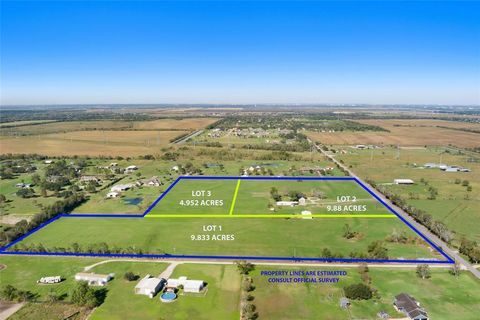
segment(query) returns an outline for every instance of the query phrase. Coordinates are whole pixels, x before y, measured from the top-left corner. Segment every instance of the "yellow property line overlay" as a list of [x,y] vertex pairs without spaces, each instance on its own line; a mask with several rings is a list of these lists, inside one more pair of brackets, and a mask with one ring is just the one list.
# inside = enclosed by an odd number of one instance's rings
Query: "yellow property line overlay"
[[233,215],[233,213],[237,197],[241,181],[241,179],[238,179],[237,181],[236,188],[234,192],[234,194],[230,209],[229,214],[229,215]]
[[300,219],[305,218],[307,219],[311,217],[314,218],[396,218],[397,216],[393,214],[313,214],[309,215],[293,214],[274,214],[270,215],[266,214],[239,214],[235,215],[231,214],[225,215],[227,214],[148,214],[144,217],[149,218],[298,218]]

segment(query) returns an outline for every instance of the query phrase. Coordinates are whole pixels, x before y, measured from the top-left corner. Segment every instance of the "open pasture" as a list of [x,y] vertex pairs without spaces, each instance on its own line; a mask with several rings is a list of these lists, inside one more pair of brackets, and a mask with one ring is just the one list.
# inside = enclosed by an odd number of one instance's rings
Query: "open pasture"
[[362,144],[385,145],[416,146],[443,146],[452,145],[460,147],[479,147],[480,133],[460,131],[459,128],[465,128],[469,129],[480,130],[480,125],[476,124],[435,120],[358,120],[358,122],[381,126],[391,132],[374,132],[370,131],[360,132],[308,132],[307,135],[314,141],[329,145],[353,145]]
[[18,154],[21,153],[34,153],[52,156],[59,156],[63,155],[68,156],[74,155],[93,156],[134,156],[161,153],[161,148],[168,145],[172,139],[182,134],[187,133],[187,131],[119,131],[98,130],[94,131],[79,131],[32,136],[0,138],[3,154],[10,153]]
[[[395,147],[369,150],[348,150],[348,154],[340,154],[336,156],[352,168],[352,170],[361,176],[372,180],[395,192],[414,206],[431,214],[434,219],[442,221],[450,228],[457,233],[457,240],[464,236],[480,241],[480,229],[476,226],[480,225],[480,213],[478,209],[480,205],[480,161],[475,154],[456,151],[452,149],[438,148],[402,149],[398,151]],[[441,163],[469,168],[472,172],[446,172],[439,169],[424,169],[423,165],[427,163]],[[393,180],[399,178],[413,179],[416,185],[406,186],[393,185]],[[435,188],[439,194],[433,199],[429,199],[430,187]],[[466,186],[461,185],[467,180],[472,189],[468,191]]]
[[[84,253],[89,247],[105,243],[110,249],[121,248],[134,248],[144,253],[161,254],[215,256],[241,256],[286,257],[294,258],[299,257],[322,258],[322,249],[327,248],[336,254],[347,258],[353,251],[366,253],[368,245],[377,240],[383,241],[394,232],[401,233],[413,238],[417,237],[418,241],[403,244],[399,243],[385,242],[389,259],[431,259],[446,260],[431,248],[401,221],[395,218],[322,218],[309,220],[299,219],[282,219],[248,218],[235,219],[223,218],[208,219],[196,218],[98,218],[63,217],[34,233],[8,250],[28,251],[32,245],[42,245],[50,252],[72,252],[74,243],[78,244]],[[345,223],[358,235],[351,239],[344,238]],[[218,225],[215,231],[205,231],[205,225]]]
[[189,131],[196,130],[203,128],[219,120],[218,118],[200,118],[170,119],[166,118],[168,119],[163,119],[147,121],[141,121],[133,123],[133,129],[146,130],[156,130],[154,129],[162,130],[166,130],[170,129],[177,130],[185,130]]

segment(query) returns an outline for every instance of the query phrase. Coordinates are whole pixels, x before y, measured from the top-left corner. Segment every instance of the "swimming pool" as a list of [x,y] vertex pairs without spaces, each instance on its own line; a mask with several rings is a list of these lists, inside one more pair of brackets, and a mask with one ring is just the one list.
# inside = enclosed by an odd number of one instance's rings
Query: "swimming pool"
[[171,302],[175,300],[177,296],[175,293],[171,292],[165,292],[160,296],[160,300],[163,302]]

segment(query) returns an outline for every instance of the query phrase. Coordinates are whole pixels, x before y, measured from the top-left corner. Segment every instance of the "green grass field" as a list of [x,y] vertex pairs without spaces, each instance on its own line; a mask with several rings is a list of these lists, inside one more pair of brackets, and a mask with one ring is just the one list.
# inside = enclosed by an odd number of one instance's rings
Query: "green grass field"
[[[300,215],[302,211],[307,210],[314,214],[347,214],[351,215],[390,214],[387,209],[354,181],[302,180],[274,180],[254,180],[238,179],[198,180],[185,178],[181,180],[163,197],[149,213],[149,217],[164,215],[193,215],[197,214],[240,215],[265,215],[273,217],[280,215]],[[270,192],[272,188],[276,189],[282,201],[292,201],[289,193],[302,194],[306,199],[305,205],[287,206],[277,205]],[[349,197],[342,200],[338,199],[342,197]]]
[[[167,264],[159,262],[143,261],[114,261],[96,266],[90,270],[96,273],[115,273],[115,278],[106,285],[107,293],[104,303],[93,312],[90,319],[193,319],[239,319],[239,294],[240,278],[234,266],[212,265],[178,265],[174,272],[173,277],[186,276],[191,279],[201,279],[207,283],[208,291],[205,296],[179,296],[175,303],[165,304],[160,302],[157,295],[153,300],[145,296],[134,294],[134,287],[138,281],[127,282],[122,278],[126,271],[130,271],[142,277],[148,274],[157,276],[166,268]],[[103,260],[93,258],[51,257],[2,256],[0,262],[7,267],[0,271],[0,287],[10,284],[21,290],[28,290],[38,295],[38,301],[44,301],[48,293],[52,291],[59,295],[64,295],[65,302],[70,299],[69,295],[75,284],[74,275],[83,271],[83,267],[91,265]],[[57,319],[57,313],[69,308],[59,307],[52,307],[47,304],[29,304],[16,315],[13,319]],[[60,275],[66,279],[63,283],[52,285],[40,285],[35,282],[40,278],[48,275]]]
[[[403,149],[399,152],[393,148],[386,148],[370,150],[349,150],[347,154],[341,154],[336,157],[351,167],[355,173],[365,178],[370,178],[378,184],[387,184],[386,187],[403,197],[408,203],[426,211],[435,219],[442,221],[451,229],[457,233],[456,240],[458,241],[463,235],[480,242],[480,228],[477,227],[480,222],[480,212],[478,208],[480,204],[480,159],[476,155],[466,152],[457,152],[451,148],[425,148]],[[441,163],[461,166],[471,169],[471,172],[447,172],[437,169],[424,169],[420,167],[427,163]],[[417,184],[410,186],[388,185],[398,178],[404,178],[413,179]],[[435,200],[428,200],[430,186],[439,190]],[[473,189],[469,191],[462,184],[465,179]],[[422,179],[429,184],[421,183]]]
[[[365,252],[370,243],[377,240],[383,240],[393,232],[402,232],[419,241],[406,244],[385,242],[390,259],[408,259],[443,258],[432,250],[402,222],[395,218],[322,218],[309,220],[299,219],[271,219],[249,218],[238,219],[220,218],[210,219],[194,218],[77,218],[71,217],[58,220],[29,236],[12,249],[29,250],[25,246],[42,244],[51,251],[62,252],[70,250],[73,243],[78,243],[84,252],[90,245],[106,242],[110,249],[133,247],[145,253],[167,254],[205,255],[258,256],[303,257],[322,257],[322,249],[327,248],[348,258],[351,251]],[[344,226],[347,222],[358,235],[352,239],[343,238]],[[217,232],[203,231],[206,225],[217,225]],[[218,239],[212,237],[217,235]]]
[[361,282],[360,277],[356,268],[294,268],[282,267],[281,270],[346,270],[348,275],[341,278],[340,283],[308,283],[304,284],[296,283],[268,283],[268,277],[259,275],[261,270],[278,270],[278,268],[258,266],[252,275],[256,289],[253,293],[260,319],[265,316],[269,319],[300,319],[305,320],[316,319],[320,313],[323,320],[344,319],[377,319],[376,314],[381,311],[385,311],[393,318],[402,318],[403,315],[396,312],[392,305],[394,297],[403,292],[413,295],[427,311],[431,319],[458,319],[473,320],[478,318],[478,302],[480,298],[479,282],[465,272],[457,278],[451,275],[444,269],[435,269],[431,271],[432,277],[423,281],[415,276],[415,269],[390,269],[370,268],[369,274],[372,279],[372,286],[378,290],[380,298],[364,301],[352,301],[349,311],[339,308],[339,300],[343,295],[343,287]]
[[[206,282],[208,290],[205,295],[180,295],[175,302],[167,304],[159,301],[158,295],[152,299],[141,295],[134,295],[134,287],[137,282],[127,282],[122,279],[117,279],[109,284],[109,292],[105,301],[100,307],[96,309],[91,318],[92,320],[137,319],[206,319],[239,319],[239,301],[240,277],[234,266],[204,265],[178,265],[175,270],[172,277],[186,276],[190,279],[198,279]],[[117,271],[121,274],[132,269],[135,273],[158,275],[162,269],[155,263],[115,263],[98,266],[93,270],[97,272],[104,272]]]

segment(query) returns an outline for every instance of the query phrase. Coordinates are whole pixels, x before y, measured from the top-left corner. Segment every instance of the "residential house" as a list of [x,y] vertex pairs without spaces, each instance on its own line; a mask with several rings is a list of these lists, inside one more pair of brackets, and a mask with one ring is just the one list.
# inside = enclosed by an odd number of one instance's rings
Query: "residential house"
[[108,194],[107,192],[106,198],[116,198],[120,196],[120,193],[116,192],[109,192]]
[[110,191],[113,192],[119,192],[126,191],[132,188],[133,186],[133,184],[118,184],[120,185],[116,185],[112,187],[111,187]]
[[81,176],[80,178],[80,182],[87,182],[85,183],[91,182],[100,183],[101,181],[100,179],[95,176]]
[[409,319],[416,320],[428,320],[427,312],[420,305],[413,297],[405,293],[401,293],[395,297],[394,303],[393,303],[396,310],[405,314]]
[[126,173],[130,173],[134,171],[138,170],[138,167],[134,165],[131,165],[127,167],[124,171]]
[[112,279],[114,275],[112,274],[104,275],[106,274],[85,273],[77,273],[75,276],[75,280],[78,281],[86,281],[89,285],[100,286],[104,286]]
[[184,277],[184,276],[177,279],[168,279],[167,282],[167,288],[178,288],[179,286],[183,286],[183,291],[185,292],[189,292],[198,293],[202,291],[204,287],[204,281],[200,280],[187,280],[187,277]]
[[276,204],[278,206],[290,206],[292,207],[297,205],[300,203],[297,201],[277,201]]
[[166,281],[163,279],[156,278],[149,275],[147,275],[142,279],[141,279],[139,283],[135,286],[134,291],[135,289],[135,294],[147,295],[148,297],[153,298],[163,287]]
[[136,185],[143,185],[153,187],[157,187],[162,185],[162,182],[158,179],[159,178],[155,176],[148,179],[144,179],[137,181]]

